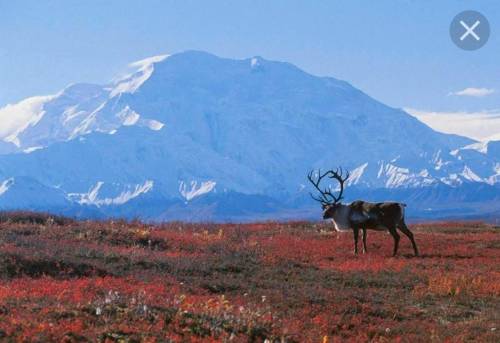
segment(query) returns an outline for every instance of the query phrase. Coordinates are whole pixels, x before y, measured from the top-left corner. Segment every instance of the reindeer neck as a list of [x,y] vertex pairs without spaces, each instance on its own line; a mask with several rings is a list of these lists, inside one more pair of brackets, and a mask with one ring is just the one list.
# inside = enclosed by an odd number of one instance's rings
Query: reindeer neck
[[350,217],[350,213],[351,209],[348,205],[341,205],[335,212],[333,219],[334,226],[337,232],[338,231],[347,231],[351,229]]

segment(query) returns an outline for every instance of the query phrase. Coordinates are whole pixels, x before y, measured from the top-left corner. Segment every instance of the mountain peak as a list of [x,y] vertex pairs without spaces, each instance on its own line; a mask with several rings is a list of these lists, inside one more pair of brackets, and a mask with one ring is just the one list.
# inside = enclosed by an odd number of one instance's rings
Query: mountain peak
[[166,59],[170,55],[166,54],[162,54],[164,55],[159,55],[150,57],[137,61],[130,63],[129,66],[133,68],[138,68],[138,70],[142,70],[147,68],[151,66],[152,64],[161,62],[162,61]]
[[170,55],[159,55],[140,60],[129,64],[129,67],[135,69],[133,72],[117,80],[114,85],[111,89],[110,93],[110,97],[114,97],[123,93],[133,93],[145,82],[150,78],[154,70],[154,65],[161,62],[165,60]]

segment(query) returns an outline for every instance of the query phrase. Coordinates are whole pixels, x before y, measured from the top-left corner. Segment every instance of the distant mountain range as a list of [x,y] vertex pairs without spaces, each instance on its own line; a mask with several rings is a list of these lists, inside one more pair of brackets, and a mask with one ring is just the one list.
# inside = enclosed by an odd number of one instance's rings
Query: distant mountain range
[[310,197],[306,174],[312,168],[331,168],[340,165],[352,171],[346,192],[347,199],[362,198],[376,200],[395,199],[408,202],[410,216],[428,218],[497,216],[500,203],[500,141],[478,142],[464,137],[437,132],[403,111],[380,103],[344,81],[311,75],[288,63],[269,61],[259,57],[237,60],[221,58],[204,52],[190,51],[168,56],[159,56],[132,63],[133,73],[107,85],[73,84],[55,95],[34,97],[0,109],[0,118],[11,115],[10,127],[0,130],[0,208],[44,210],[81,217],[137,217],[148,220],[244,220],[306,218],[318,218],[319,206]]

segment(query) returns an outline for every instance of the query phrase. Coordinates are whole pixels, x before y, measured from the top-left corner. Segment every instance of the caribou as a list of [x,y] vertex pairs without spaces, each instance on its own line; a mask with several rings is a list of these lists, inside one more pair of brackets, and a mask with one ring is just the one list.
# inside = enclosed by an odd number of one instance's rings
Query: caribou
[[[354,235],[354,253],[358,255],[358,241],[359,231],[362,229],[363,253],[367,252],[366,240],[367,234],[367,230],[386,231],[390,233],[394,240],[393,257],[397,254],[400,237],[397,231],[397,228],[410,239],[416,257],[418,254],[418,249],[414,239],[413,234],[408,228],[405,222],[405,204],[396,202],[381,202],[375,203],[358,200],[348,204],[342,204],[344,188],[344,184],[349,178],[348,170],[344,176],[343,168],[339,168],[335,171],[329,170],[323,173],[319,169],[317,173],[313,170],[307,175],[308,179],[319,193],[319,196],[315,196],[311,193],[311,197],[315,200],[321,203],[323,211],[323,219],[332,219],[336,231],[347,231],[352,230]],[[321,189],[320,182],[326,177],[335,180],[339,183],[339,188],[338,195],[333,195],[331,187]]]

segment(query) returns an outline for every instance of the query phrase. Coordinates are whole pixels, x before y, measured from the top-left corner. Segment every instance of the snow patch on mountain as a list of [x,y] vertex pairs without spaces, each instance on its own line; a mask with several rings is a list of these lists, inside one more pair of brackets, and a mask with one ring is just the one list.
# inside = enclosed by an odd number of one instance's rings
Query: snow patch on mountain
[[59,95],[50,95],[48,96],[39,96],[28,98],[16,104],[10,104],[0,109],[0,139],[15,144],[18,148],[21,144],[18,135],[30,126],[36,125],[45,114],[44,105]]
[[211,181],[201,182],[198,187],[198,181],[191,181],[189,185],[183,181],[181,181],[179,187],[179,191],[182,196],[188,201],[189,201],[197,197],[210,192],[215,188],[217,182]]
[[70,200],[75,201],[82,205],[84,204],[87,205],[91,204],[95,204],[100,189],[104,183],[105,182],[99,181],[98,181],[95,186],[94,186],[86,193],[69,193],[68,196]]
[[350,172],[350,176],[348,180],[347,181],[346,185],[353,185],[358,184],[366,169],[368,165],[368,163],[365,163],[360,166],[356,168]]
[[3,181],[0,185],[0,196],[2,195],[9,190],[9,189],[14,183],[14,178],[10,178],[8,179]]
[[94,186],[86,193],[72,193],[68,194],[69,199],[83,205],[107,206],[112,205],[120,205],[124,204],[133,199],[152,190],[154,185],[154,181],[148,180],[142,184],[138,184],[133,186],[126,187],[128,188],[115,197],[107,197],[100,199],[98,197],[100,191],[105,182],[100,181]]
[[134,111],[127,105],[125,108],[120,111],[117,115],[122,121],[122,125],[126,126],[130,126],[134,125],[139,121],[140,117],[138,113]]
[[[136,125],[140,127],[146,127],[154,131],[158,131],[165,127],[163,123],[159,121],[151,119],[143,119],[140,114],[133,110],[127,105],[126,107],[119,112],[116,116],[120,118],[122,126],[131,126]],[[108,133],[114,134],[117,130],[112,130]]]
[[43,146],[36,146],[28,148],[27,148],[22,151],[27,154],[28,154],[33,152],[44,148]]
[[72,120],[80,115],[85,113],[85,111],[78,111],[78,105],[73,105],[75,106],[71,106],[65,109],[62,115],[63,119],[63,124],[66,124]]
[[458,174],[454,173],[451,174],[445,177],[440,178],[440,181],[447,185],[452,187],[456,187],[462,185],[463,183],[462,179],[460,178]]
[[123,192],[116,197],[112,198],[106,198],[97,202],[98,205],[120,205],[124,204],[133,199],[152,190],[154,185],[154,181],[149,180],[141,184],[137,185],[136,184],[132,190],[128,190]]
[[495,173],[495,174],[489,177],[486,181],[488,184],[493,185],[499,182],[500,182],[500,163],[496,163],[496,164],[493,169],[493,170]]
[[391,164],[385,164],[387,165],[382,164],[379,171],[378,177],[386,176],[387,178],[385,185],[388,188],[395,188],[404,184],[410,177],[410,172],[408,168],[404,168]]
[[164,127],[164,123],[160,122],[160,121],[149,119],[144,119],[141,123],[141,125],[146,127],[154,131],[158,131],[162,129]]
[[133,93],[146,81],[150,78],[153,73],[154,69],[154,64],[162,61],[166,59],[169,55],[158,55],[160,56],[155,56],[131,63],[128,67],[137,68],[135,72],[124,77],[116,82],[110,93],[111,98],[123,93]]
[[461,174],[464,178],[470,181],[477,182],[482,182],[483,180],[467,166],[465,166]]
[[440,148],[434,155],[431,162],[434,164],[434,168],[437,172],[438,171],[443,167],[451,163],[449,162],[451,161],[444,161],[442,157],[442,151]]
[[106,103],[103,103],[100,105],[83,120],[69,136],[70,140],[81,135],[87,134],[91,132],[92,132],[91,127],[92,125],[96,123],[96,117],[98,112],[103,109]]
[[488,152],[488,141],[483,141],[485,142],[479,142],[468,145],[458,150],[474,150],[479,152],[483,154],[487,154]]
[[260,66],[261,62],[260,63],[260,58],[258,57],[253,57],[250,62],[250,64],[252,68],[256,68]]
[[386,164],[382,162],[379,169],[377,176],[380,180],[385,178],[385,188],[412,187],[423,187],[431,185],[437,181],[432,177],[427,169],[422,169],[417,173],[413,173],[407,168],[400,167],[390,163]]

